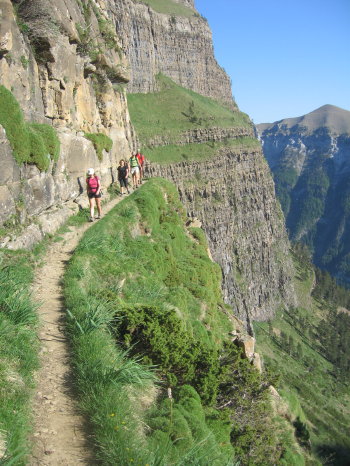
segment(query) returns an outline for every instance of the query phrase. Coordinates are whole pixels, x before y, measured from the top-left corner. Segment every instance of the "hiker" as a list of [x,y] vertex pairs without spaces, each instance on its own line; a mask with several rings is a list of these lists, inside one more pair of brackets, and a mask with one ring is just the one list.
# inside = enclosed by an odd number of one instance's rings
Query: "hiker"
[[128,167],[124,160],[122,160],[124,159],[120,160],[119,165],[117,169],[118,173],[118,179],[120,186],[120,195],[126,194],[127,193],[123,190],[126,189],[128,194],[129,193],[128,184]]
[[138,182],[140,170],[140,166],[137,156],[136,158],[136,153],[133,153],[129,160],[130,171],[132,176],[133,187],[134,189],[138,187]]
[[89,200],[90,208],[90,217],[89,221],[92,222],[94,221],[94,199],[96,204],[98,212],[98,216],[95,218],[100,219],[102,215],[101,206],[101,188],[100,181],[99,177],[95,175],[95,172],[93,168],[89,168],[87,171],[87,176],[86,180],[87,188],[87,192]]
[[139,167],[140,171],[139,178],[139,183],[141,186],[142,182],[144,171],[145,158],[143,154],[140,151],[140,149],[138,149],[136,156],[139,162]]

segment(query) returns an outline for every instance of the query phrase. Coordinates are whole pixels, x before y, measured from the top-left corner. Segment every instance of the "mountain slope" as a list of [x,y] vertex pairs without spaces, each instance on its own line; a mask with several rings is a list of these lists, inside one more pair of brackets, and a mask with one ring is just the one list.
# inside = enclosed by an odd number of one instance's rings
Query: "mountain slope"
[[312,250],[315,264],[327,270],[344,283],[350,284],[350,183],[349,179],[350,169],[350,112],[330,105],[326,105],[302,117],[283,120],[270,124],[256,125],[263,143],[264,154],[274,175],[277,195],[282,205],[291,239],[305,242]]
[[[350,373],[349,328],[350,319],[344,307],[350,305],[350,291],[338,289],[334,293],[335,287],[331,280],[322,278],[319,272],[314,270],[302,248],[297,247],[293,253],[296,269],[295,286],[299,303],[298,307],[280,312],[269,323],[256,323],[255,327],[258,347],[264,359],[266,367],[278,372],[280,376],[279,394],[292,408],[294,420],[298,417],[305,425],[310,436],[311,448],[315,455],[325,464],[347,466],[350,460],[350,442],[347,433],[350,426],[350,404],[349,381]],[[341,344],[338,339],[339,330],[332,323],[336,317],[344,327]],[[343,356],[347,364],[339,364]],[[343,342],[346,346],[345,353],[342,347]]]

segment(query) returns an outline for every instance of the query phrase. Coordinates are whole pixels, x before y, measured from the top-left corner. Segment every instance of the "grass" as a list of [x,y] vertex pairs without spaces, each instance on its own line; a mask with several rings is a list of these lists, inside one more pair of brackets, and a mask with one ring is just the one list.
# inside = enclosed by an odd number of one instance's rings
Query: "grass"
[[[314,281],[314,273],[311,267],[301,264],[295,257],[297,273],[295,280],[295,286],[299,299],[299,305],[296,309],[280,311],[270,323],[256,323],[255,326],[259,351],[263,354],[266,365],[280,373],[282,388],[280,392],[289,405],[294,417],[299,416],[302,421],[306,423],[310,435],[313,452],[323,464],[327,459],[327,464],[344,465],[349,464],[350,456],[350,444],[349,439],[345,432],[350,428],[350,397],[348,386],[342,381],[336,378],[333,365],[322,356],[317,334],[317,326],[319,322],[329,312],[326,303],[317,301],[310,296]],[[281,331],[286,337],[281,339]],[[289,347],[290,340],[294,350]]]
[[41,171],[48,169],[51,160],[56,161],[58,160],[60,149],[60,143],[54,128],[46,124],[32,123],[25,122],[23,113],[17,101],[11,92],[5,87],[0,84],[0,123],[4,128],[11,147],[13,151],[13,155],[18,164],[29,163],[36,164]]
[[149,141],[156,136],[166,137],[168,143],[176,143],[178,138],[184,131],[202,128],[227,128],[238,127],[251,128],[251,124],[247,115],[238,111],[233,111],[216,101],[175,84],[171,79],[159,73],[157,80],[160,91],[155,93],[141,94],[128,94],[128,104],[131,120],[143,145],[150,145]]
[[[152,179],[118,205],[84,235],[70,262],[64,281],[68,316],[68,331],[72,344],[74,365],[81,406],[91,421],[99,458],[105,464],[130,464],[168,465],[195,464],[232,465],[238,462],[236,451],[246,459],[249,451],[256,458],[282,458],[281,441],[273,432],[275,421],[267,418],[270,409],[266,393],[268,385],[230,341],[229,332],[233,327],[220,293],[221,271],[208,257],[206,237],[200,229],[185,227],[186,217],[174,186],[164,180]],[[286,420],[279,429],[281,437],[286,430],[292,458],[296,458],[293,429]],[[218,409],[219,404],[225,404],[234,398],[233,409]]]
[[143,3],[151,7],[155,11],[159,13],[170,15],[175,17],[176,16],[190,17],[196,15],[195,11],[190,8],[175,2],[171,0],[136,0],[140,2],[138,3]]
[[211,142],[199,144],[174,145],[170,144],[166,146],[156,147],[147,149],[147,157],[150,161],[163,164],[183,162],[189,160],[199,160],[203,161],[215,157],[220,157],[222,149],[229,149],[235,152],[250,151],[254,151],[260,149],[260,144],[257,139],[248,137],[242,137],[235,139],[228,139],[223,142]]
[[111,138],[110,138],[104,134],[100,133],[85,133],[84,135],[86,139],[90,140],[93,144],[98,158],[101,162],[103,158],[103,153],[102,151],[104,150],[108,152],[112,149],[113,142]]
[[2,250],[0,254],[1,259],[0,272],[0,399],[0,464],[23,464],[30,448],[27,438],[30,430],[31,417],[30,400],[33,384],[33,374],[38,365],[37,353],[38,343],[36,336],[36,327],[37,323],[36,308],[31,298],[29,289],[33,278],[32,270],[33,262],[29,253],[19,252],[12,253]]
[[[185,217],[174,187],[165,181],[151,180],[143,187],[119,204],[103,219],[89,230],[82,239],[70,264],[65,279],[68,314],[68,329],[73,344],[75,369],[83,409],[88,413],[94,427],[95,442],[99,448],[99,454],[104,464],[126,464],[130,462],[137,464],[177,464],[193,455],[197,458],[195,464],[207,464],[208,454],[214,464],[230,464],[234,455],[229,440],[229,430],[213,420],[211,428],[199,396],[193,388],[174,390],[172,399],[166,398],[165,381],[158,367],[156,374],[149,357],[135,352],[136,342],[129,346],[116,341],[118,324],[129,315],[131,319],[140,319],[144,308],[163,309],[158,318],[169,315],[177,329],[183,336],[183,341],[204,340],[209,348],[215,348],[233,326],[220,308],[223,304],[220,291],[220,268],[207,257],[205,237],[198,232],[184,230]],[[186,408],[186,403],[196,406],[199,418],[192,419],[194,413]],[[168,324],[162,323],[162,334],[166,335]],[[149,337],[145,332],[144,341]],[[162,342],[158,334],[157,341]],[[174,333],[169,336],[174,340]]]

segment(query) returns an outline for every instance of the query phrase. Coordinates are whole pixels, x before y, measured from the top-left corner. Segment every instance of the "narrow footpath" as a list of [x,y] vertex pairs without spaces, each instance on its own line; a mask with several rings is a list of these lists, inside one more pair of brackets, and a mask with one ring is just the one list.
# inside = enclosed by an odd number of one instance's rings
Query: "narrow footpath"
[[[31,458],[29,460],[29,466],[71,466],[80,464],[89,465],[94,465],[98,464],[93,455],[93,450],[90,445],[88,424],[79,412],[73,391],[72,375],[69,358],[69,345],[64,332],[65,310],[62,282],[66,264],[77,246],[83,234],[94,223],[87,223],[78,227],[69,227],[70,231],[62,235],[64,240],[52,244],[46,254],[44,260],[44,265],[37,270],[33,288],[34,298],[40,305],[38,312],[41,323],[39,338],[41,342],[40,359],[41,366],[36,375],[36,390],[33,402],[33,411],[34,425],[32,441],[34,445]],[[102,207],[104,215],[123,198],[117,198]]]

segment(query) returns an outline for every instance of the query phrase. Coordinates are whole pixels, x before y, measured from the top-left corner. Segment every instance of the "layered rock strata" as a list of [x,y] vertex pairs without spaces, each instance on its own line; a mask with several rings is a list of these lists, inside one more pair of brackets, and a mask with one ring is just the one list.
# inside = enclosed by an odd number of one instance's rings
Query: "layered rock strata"
[[[234,107],[230,80],[226,73],[218,64],[214,56],[211,31],[206,21],[194,10],[189,17],[161,14],[144,4],[130,0],[120,0],[111,7],[116,23],[117,32],[121,39],[123,48],[129,60],[131,68],[131,76],[128,91],[134,93],[142,93],[153,92],[157,90],[156,74],[161,72],[169,77],[178,84],[206,96],[211,97]],[[183,0],[179,3],[192,8],[194,2],[190,0]],[[168,0],[164,3],[172,4]]]
[[295,304],[291,280],[292,266],[289,259],[288,242],[283,223],[283,216],[274,196],[274,186],[266,163],[260,150],[234,152],[228,149],[223,149],[220,155],[213,159],[201,162],[183,162],[170,165],[148,164],[146,173],[150,176],[161,176],[173,181],[177,186],[182,200],[190,217],[198,217],[207,235],[212,256],[215,261],[220,264],[223,272],[223,289],[225,301],[232,306],[235,312],[247,325],[251,331],[251,320],[266,320],[272,317],[279,304]]
[[219,142],[229,139],[234,139],[242,137],[254,137],[254,132],[252,128],[243,127],[221,128],[215,127],[213,128],[198,128],[186,131],[178,135],[167,134],[166,130],[162,135],[158,135],[148,139],[149,140],[143,141],[150,147],[164,146],[170,144],[182,145],[194,143]]

